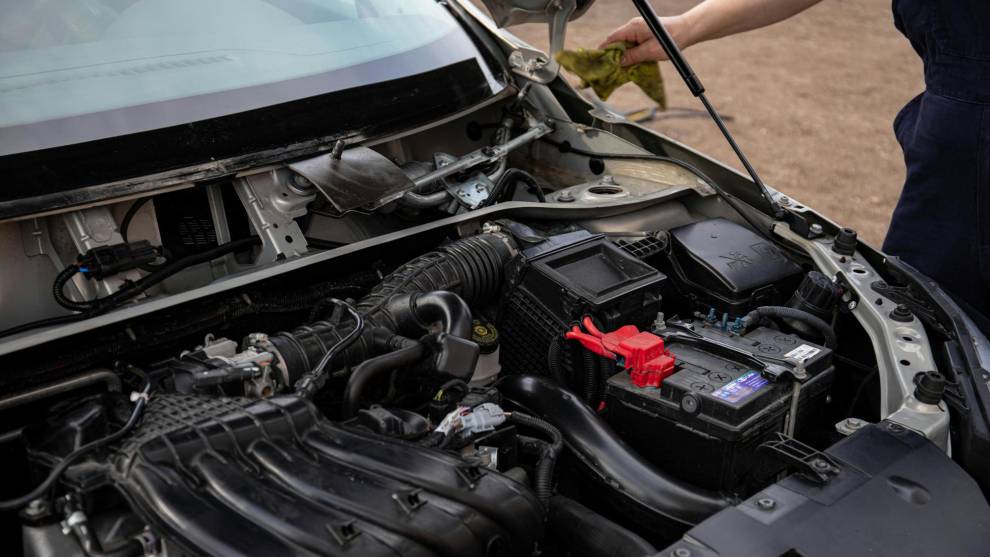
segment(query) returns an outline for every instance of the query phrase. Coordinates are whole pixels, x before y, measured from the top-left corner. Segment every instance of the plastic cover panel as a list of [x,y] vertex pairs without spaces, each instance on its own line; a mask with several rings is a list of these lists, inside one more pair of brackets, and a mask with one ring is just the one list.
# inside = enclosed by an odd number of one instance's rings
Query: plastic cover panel
[[211,555],[510,555],[530,553],[534,542],[542,536],[542,515],[539,504],[528,488],[508,478],[442,453],[385,438],[350,431],[321,418],[309,403],[289,396],[260,401],[180,396],[161,396],[153,398],[141,427],[121,449],[114,479],[139,513],[173,545],[188,553]]
[[[704,269],[716,279],[722,288],[734,293],[746,292],[798,274],[802,269],[786,258],[772,243],[746,228],[725,219],[717,218],[682,226],[671,231],[676,251],[689,257],[693,264]],[[692,276],[694,280],[713,289],[716,284],[709,284],[700,276]]]

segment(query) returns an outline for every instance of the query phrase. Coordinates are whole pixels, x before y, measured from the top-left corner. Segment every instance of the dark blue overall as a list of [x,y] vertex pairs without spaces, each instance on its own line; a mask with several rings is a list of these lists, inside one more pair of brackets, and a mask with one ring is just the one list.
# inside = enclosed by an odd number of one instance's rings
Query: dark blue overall
[[893,0],[895,23],[924,61],[926,91],[912,100],[899,114],[894,123],[895,134],[902,147],[907,168],[907,178],[883,247],[886,253],[898,256],[933,279],[970,310],[990,317],[990,0]]

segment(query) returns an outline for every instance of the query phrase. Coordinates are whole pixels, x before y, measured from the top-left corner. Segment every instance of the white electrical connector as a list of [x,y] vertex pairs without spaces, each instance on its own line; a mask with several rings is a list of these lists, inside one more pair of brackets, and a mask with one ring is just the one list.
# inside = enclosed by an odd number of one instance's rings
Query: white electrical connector
[[462,406],[447,414],[434,431],[447,436],[453,434],[462,433],[466,435],[492,430],[506,421],[508,415],[501,407],[493,403],[485,403],[473,408]]

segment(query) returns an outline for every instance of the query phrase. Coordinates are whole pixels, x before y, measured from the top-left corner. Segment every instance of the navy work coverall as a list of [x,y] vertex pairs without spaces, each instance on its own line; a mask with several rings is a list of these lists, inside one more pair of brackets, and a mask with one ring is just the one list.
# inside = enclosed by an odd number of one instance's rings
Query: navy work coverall
[[898,115],[894,123],[895,134],[902,147],[907,168],[907,178],[883,247],[886,253],[897,256],[935,280],[971,313],[978,312],[977,321],[990,314],[990,0],[893,0],[895,25],[909,40],[924,62],[926,91],[912,100]]

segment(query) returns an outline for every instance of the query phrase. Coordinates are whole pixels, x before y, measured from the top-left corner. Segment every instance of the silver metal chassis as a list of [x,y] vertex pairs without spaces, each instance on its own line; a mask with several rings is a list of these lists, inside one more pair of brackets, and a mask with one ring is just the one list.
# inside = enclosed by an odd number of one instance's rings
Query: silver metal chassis
[[859,297],[859,303],[853,302],[852,313],[861,324],[872,341],[878,365],[881,391],[880,417],[901,425],[926,437],[945,451],[949,452],[949,414],[943,402],[936,406],[922,403],[913,397],[913,377],[919,372],[936,368],[927,335],[918,318],[906,323],[892,320],[890,314],[897,304],[872,290],[871,283],[882,279],[874,268],[859,255],[843,256],[833,251],[831,238],[810,240],[796,235],[785,223],[777,223],[774,228],[775,233],[789,242],[799,246],[810,255],[821,272],[832,277],[841,277]]

